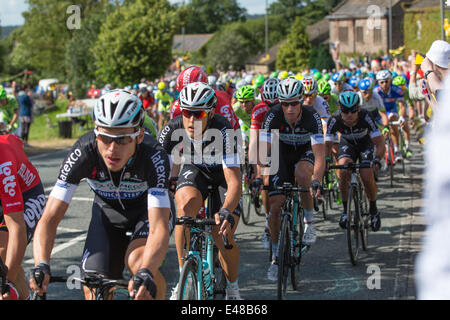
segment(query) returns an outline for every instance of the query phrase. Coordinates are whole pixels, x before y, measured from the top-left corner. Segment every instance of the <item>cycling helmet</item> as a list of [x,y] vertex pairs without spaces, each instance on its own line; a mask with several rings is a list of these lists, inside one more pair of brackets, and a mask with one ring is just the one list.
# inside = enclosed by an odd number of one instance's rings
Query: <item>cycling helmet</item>
[[236,90],[238,90],[244,86],[248,85],[246,84],[248,83],[244,80],[246,79],[243,79],[239,80],[236,84]]
[[400,76],[395,76],[397,77],[393,78],[393,84],[397,86],[402,86],[406,84],[406,81],[404,77]]
[[331,75],[329,73],[325,73],[322,78],[323,79],[327,81],[331,79]]
[[170,80],[169,87],[171,88],[175,88],[176,87],[176,83],[173,79],[171,82]]
[[356,88],[358,86],[359,78],[355,76],[354,76],[350,78],[349,83],[353,88]]
[[295,76],[296,79],[298,80],[302,80],[304,77],[305,76],[301,73],[297,73]]
[[278,78],[278,72],[275,71],[270,74],[270,78]]
[[366,78],[364,79],[363,79],[358,82],[358,86],[360,90],[372,90],[374,86],[374,81],[370,78]]
[[345,91],[339,95],[339,105],[342,107],[349,108],[349,109],[359,105],[359,97],[357,93],[353,91]]
[[343,81],[344,79],[344,73],[342,72],[338,72],[334,73],[331,77],[331,80],[334,82]]
[[313,78],[317,81],[318,81],[322,78],[322,74],[318,71],[313,74]]
[[133,85],[133,90],[138,90],[139,89],[139,85],[140,84],[136,83],[134,84]]
[[331,93],[331,85],[327,82],[329,81],[322,80],[320,81],[318,81],[318,93],[321,95],[326,95]]
[[317,91],[318,87],[317,82],[314,78],[310,76],[305,76],[301,81],[303,88],[303,94],[306,95],[311,95],[317,93]]
[[0,100],[6,99],[6,92],[4,88],[2,88],[4,87],[0,85]]
[[398,73],[394,71],[391,73],[392,79],[393,79],[398,76]]
[[376,80],[379,81],[390,79],[392,78],[391,72],[388,70],[381,70],[383,71],[379,71],[376,75]]
[[144,111],[141,100],[135,95],[125,90],[117,89],[108,92],[101,96],[96,102],[94,109],[94,122],[96,126],[111,128],[128,128],[141,127],[144,120]]
[[254,90],[250,85],[246,85],[237,90],[236,94],[236,98],[239,102],[252,101],[254,100],[255,96]]
[[300,101],[303,97],[303,90],[302,83],[294,77],[288,77],[288,78],[281,80],[277,87],[277,92],[279,96],[279,101],[282,102]]
[[183,88],[180,94],[179,101],[181,109],[186,109],[196,111],[204,110],[208,111],[216,108],[217,102],[217,97],[213,88],[208,85],[201,82],[195,82],[187,85]]
[[264,76],[261,74],[259,74],[255,76],[254,80],[254,84],[257,88],[261,88],[265,80]]
[[184,70],[178,75],[177,82],[177,86],[176,91],[180,91],[187,85],[191,83],[198,82],[202,82],[206,84],[208,83],[207,75],[206,74],[202,69],[197,66],[190,66]]
[[277,87],[279,83],[279,80],[275,78],[268,78],[264,83],[261,89],[261,95],[262,101],[263,101],[270,104],[275,104],[279,102],[277,90]]
[[215,85],[217,81],[217,77],[213,75],[209,75],[211,76],[208,76],[208,83],[210,86],[214,86]]
[[248,85],[252,84],[253,78],[254,78],[253,75],[248,74],[248,76],[247,74],[244,78],[246,82]]
[[280,81],[288,77],[289,75],[290,74],[286,71],[283,71],[279,73],[278,78]]
[[368,75],[369,77],[375,80],[375,73],[373,72],[369,72]]
[[161,81],[162,82],[159,82],[157,86],[159,90],[164,90],[166,86],[165,87],[165,83]]

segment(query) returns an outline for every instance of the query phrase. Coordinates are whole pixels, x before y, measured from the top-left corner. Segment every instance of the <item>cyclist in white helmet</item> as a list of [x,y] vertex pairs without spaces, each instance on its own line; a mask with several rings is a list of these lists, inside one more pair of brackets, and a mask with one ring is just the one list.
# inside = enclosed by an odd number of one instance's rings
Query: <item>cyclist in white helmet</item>
[[[133,276],[129,285],[130,295],[136,299],[164,299],[166,288],[165,280],[159,269],[168,249],[170,233],[174,223],[170,208],[175,209],[168,193],[170,164],[167,154],[155,139],[144,133],[143,125],[144,113],[141,102],[138,97],[124,90],[113,90],[99,98],[94,109],[95,129],[82,136],[74,145],[61,166],[58,178],[49,198],[40,222],[37,226],[33,245],[34,258],[36,265],[32,270],[32,274],[39,271],[46,275],[42,287],[38,287],[34,278],[29,279],[31,288],[39,294],[46,292],[50,276],[50,261],[57,228],[67,210],[80,181],[85,178],[95,194],[90,224],[86,239],[81,265],[83,273],[93,271],[111,279],[121,278],[125,265]],[[86,299],[95,299],[88,288],[84,288]],[[134,292],[135,279],[143,284]],[[132,234],[130,239],[126,234],[129,230]]]
[[301,80],[303,87],[303,106],[313,107],[314,109],[319,115],[321,119],[324,132],[326,134],[326,127],[328,119],[331,117],[329,103],[319,95],[317,95],[318,90],[318,86],[317,82],[314,78],[310,76],[306,76]]

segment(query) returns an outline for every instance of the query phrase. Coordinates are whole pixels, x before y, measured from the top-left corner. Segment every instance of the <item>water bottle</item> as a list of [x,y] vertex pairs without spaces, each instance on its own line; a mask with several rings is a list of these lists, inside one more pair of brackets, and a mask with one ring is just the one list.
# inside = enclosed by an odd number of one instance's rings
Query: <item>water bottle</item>
[[211,277],[209,265],[207,261],[203,261],[203,278],[205,290],[209,292],[211,287]]

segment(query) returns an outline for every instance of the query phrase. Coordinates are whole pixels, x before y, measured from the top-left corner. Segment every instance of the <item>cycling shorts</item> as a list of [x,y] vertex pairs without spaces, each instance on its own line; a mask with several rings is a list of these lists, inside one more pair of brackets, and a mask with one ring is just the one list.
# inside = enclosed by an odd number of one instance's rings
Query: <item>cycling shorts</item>
[[355,145],[350,143],[346,139],[341,139],[339,144],[338,159],[339,160],[342,158],[350,158],[355,164],[358,159],[360,163],[370,163],[375,157],[375,146],[370,139],[365,140]]
[[280,153],[279,166],[278,172],[274,175],[270,175],[269,180],[269,196],[273,196],[283,194],[283,192],[275,189],[277,187],[281,187],[286,181],[294,185],[295,183],[295,169],[298,163],[304,161],[311,163],[314,167],[314,155],[311,147],[302,147],[299,151],[293,154],[286,153],[281,151]]
[[[125,266],[125,257],[126,251],[130,243],[136,239],[147,238],[149,234],[148,209],[144,206],[134,209],[131,219],[120,213],[98,197],[99,196],[95,196],[92,212],[92,216],[87,235],[81,263],[82,271],[95,271],[109,278],[114,279],[122,278],[122,274]],[[169,224],[169,232],[172,233],[175,221],[175,205],[171,197],[171,214]],[[126,210],[128,215],[130,210]]]
[[170,111],[171,104],[170,101],[159,101],[158,106],[158,112],[161,113],[169,113]]
[[[212,209],[212,213],[218,212],[224,201],[227,189],[227,186],[222,167],[210,170],[206,169],[202,170],[198,167],[190,164],[185,164],[179,175],[176,191],[184,187],[189,186],[196,188],[202,195],[203,201],[205,201],[209,194],[208,186],[211,185],[213,189],[212,197],[208,200],[212,203],[211,207]],[[241,212],[241,204],[240,203],[232,213],[240,217]]]
[[[46,200],[44,190],[42,183],[39,183],[38,185],[31,189],[23,193],[24,209],[24,218],[27,230],[27,244],[29,244],[33,237],[36,226],[42,215],[45,206]],[[0,231],[8,232],[8,231],[3,215],[3,211],[0,206]]]

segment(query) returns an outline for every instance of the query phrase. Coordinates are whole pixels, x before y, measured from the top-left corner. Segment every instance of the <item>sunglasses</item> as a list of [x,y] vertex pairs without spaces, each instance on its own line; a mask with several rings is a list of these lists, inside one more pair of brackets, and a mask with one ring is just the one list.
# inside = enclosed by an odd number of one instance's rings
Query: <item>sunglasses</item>
[[99,132],[97,129],[93,129],[96,136],[97,137],[104,143],[109,145],[113,142],[114,142],[120,145],[125,145],[131,143],[134,139],[135,138],[139,136],[140,132],[140,130],[134,133],[130,134],[116,135],[112,135],[104,133]]
[[370,90],[360,90],[361,93],[364,94],[370,93]]
[[342,113],[346,114],[353,113],[351,114],[358,112],[358,108],[354,108],[350,109],[346,108],[342,108],[340,109]]
[[283,107],[296,106],[300,104],[300,101],[296,101],[294,102],[281,102],[281,104]]
[[389,82],[385,80],[383,81],[379,81],[379,84],[384,84]]
[[184,117],[189,118],[191,118],[193,115],[195,119],[202,119],[208,116],[209,113],[207,111],[203,110],[197,111],[193,111],[185,109],[182,109],[182,113]]

